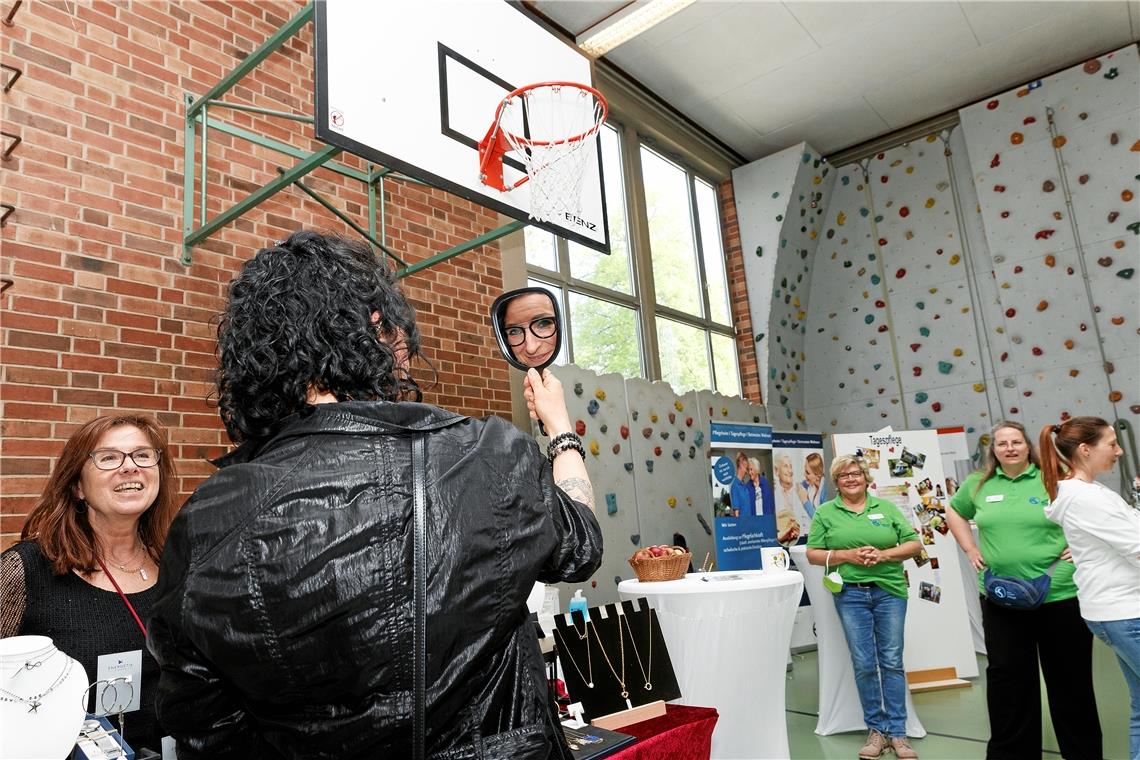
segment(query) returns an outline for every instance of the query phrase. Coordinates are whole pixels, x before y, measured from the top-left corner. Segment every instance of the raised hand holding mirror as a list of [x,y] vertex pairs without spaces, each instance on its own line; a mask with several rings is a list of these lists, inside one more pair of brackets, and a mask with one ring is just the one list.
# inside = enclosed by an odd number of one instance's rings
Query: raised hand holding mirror
[[560,310],[557,301],[549,291],[538,287],[528,287],[506,292],[496,299],[490,309],[495,333],[501,351],[509,364],[524,371],[533,368],[540,373],[557,359],[562,343]]

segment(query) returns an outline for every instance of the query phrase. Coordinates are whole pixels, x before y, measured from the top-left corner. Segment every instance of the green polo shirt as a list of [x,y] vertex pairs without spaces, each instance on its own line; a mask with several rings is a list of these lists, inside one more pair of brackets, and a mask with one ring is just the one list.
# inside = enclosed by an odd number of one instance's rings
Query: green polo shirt
[[[991,573],[1029,579],[1043,575],[1068,545],[1061,527],[1045,518],[1044,509],[1049,502],[1038,467],[1031,465],[1015,478],[1009,478],[999,466],[994,475],[978,489],[982,473],[974,472],[965,479],[950,501],[951,507],[964,518],[973,519],[977,525],[980,551]],[[1072,562],[1060,561],[1054,571],[1046,603],[1076,597],[1077,589],[1073,578],[1074,566]],[[983,591],[982,573],[979,573],[979,594]]]
[[[888,549],[919,538],[912,526],[893,503],[868,494],[865,509],[861,512],[854,512],[843,504],[840,496],[821,505],[814,515],[807,543],[808,547],[828,550],[849,549],[870,545],[880,549]],[[875,583],[890,594],[903,598],[909,596],[901,561],[886,561],[873,566],[865,566],[847,563],[840,564],[837,569],[844,581],[854,583]]]

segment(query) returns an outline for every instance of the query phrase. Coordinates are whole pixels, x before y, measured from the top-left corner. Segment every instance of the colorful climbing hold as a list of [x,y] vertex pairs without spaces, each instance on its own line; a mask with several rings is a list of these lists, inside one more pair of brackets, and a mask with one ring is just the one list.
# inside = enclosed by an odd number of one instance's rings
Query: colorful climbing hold
[[1000,193],[1005,193],[1006,187],[1002,184],[995,184],[993,188],[994,191]]
[[642,431],[643,437],[647,439],[651,437],[653,431],[651,427],[645,427]]
[[1121,199],[1125,202],[1129,202],[1133,199],[1134,195],[1131,190],[1126,189],[1121,192]]
[[1063,345],[1067,350],[1071,350],[1075,347],[1075,342],[1071,339],[1066,339]]
[[928,198],[925,202],[925,208],[929,209],[934,207],[936,204],[935,198]]
[[1052,237],[1056,230],[1050,229],[1042,229],[1035,233],[1035,240],[1046,240]]
[[1135,271],[1133,268],[1126,268],[1117,272],[1116,275],[1117,276],[1127,280],[1131,279]]
[[986,105],[987,110],[994,110],[998,107],[999,103],[999,99],[992,99]]
[[908,206],[902,206],[899,210],[899,216],[904,218],[908,216],[910,212]]
[[1125,321],[1123,316],[1113,316],[1110,320],[1113,325],[1118,326],[1122,325]]
[[589,445],[589,449],[592,455],[598,456],[600,452],[600,448],[599,443],[595,440],[591,440]]
[[915,403],[921,404],[925,402],[928,398],[928,393],[920,391],[916,393],[915,398]]
[[904,268],[900,268],[895,272],[895,277],[900,279],[906,276],[907,270]]
[[995,153],[989,164],[990,168],[997,168],[1000,164],[1000,154]]
[[962,348],[958,347],[957,347],[952,351],[953,356],[958,357],[959,357],[963,356],[964,352]]
[[1047,309],[1049,304],[1047,300],[1042,300],[1037,304],[1036,309],[1038,312],[1042,312]]
[[1009,139],[1011,144],[1016,145],[1020,145],[1024,140],[1024,135],[1020,132],[1012,132]]
[[951,372],[953,368],[953,364],[949,362],[943,361],[938,361],[938,371],[942,374],[947,375]]
[[1083,174],[1078,177],[1078,181],[1081,186],[1087,183],[1090,177],[1088,174]]
[[575,383],[573,390],[576,396],[581,396],[583,393],[583,386],[581,382],[577,382],[579,383]]
[[950,265],[955,265],[959,262],[961,258],[959,254],[955,254],[950,257],[949,262]]
[[587,406],[587,412],[591,415],[596,415],[600,407],[599,402],[595,399],[591,399]]
[[579,437],[585,434],[586,430],[586,426],[583,420],[577,420],[575,424],[575,428],[576,432]]
[[930,334],[930,329],[924,326],[919,328],[919,333],[924,337],[928,337]]
[[1057,149],[1062,147],[1067,143],[1067,138],[1063,135],[1059,135],[1054,137],[1052,141],[1052,146]]
[[1052,254],[1047,254],[1044,258],[1045,265],[1049,267],[1054,267],[1056,263],[1056,257]]
[[1043,182],[1042,189],[1045,192],[1051,192],[1056,189],[1055,183],[1051,180],[1047,180]]
[[1039,347],[1034,346],[1031,350],[1034,356],[1039,356],[1043,355],[1044,351]]
[[1091,59],[1082,66],[1085,73],[1091,75],[1097,73],[1101,67],[1100,61],[1096,59]]
[[620,434],[622,439],[628,439],[629,435],[629,427],[623,424],[620,428]]
[[1011,213],[1007,210],[1000,212],[1000,218],[1005,219],[1009,218],[1010,214]]
[[1016,308],[1010,307],[1005,310],[1005,316],[1008,318],[1013,318],[1016,314]]
[[940,412],[942,407],[941,402],[933,402],[931,406],[932,411],[936,412]]
[[1110,402],[1114,403],[1118,402],[1122,400],[1123,396],[1122,392],[1118,390],[1114,390],[1109,393],[1108,397]]

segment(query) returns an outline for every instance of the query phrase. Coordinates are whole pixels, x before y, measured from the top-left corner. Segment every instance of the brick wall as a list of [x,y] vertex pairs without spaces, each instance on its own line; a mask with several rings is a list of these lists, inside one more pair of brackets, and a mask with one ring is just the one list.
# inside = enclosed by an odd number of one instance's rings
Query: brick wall
[[[208,398],[215,364],[212,319],[223,307],[226,285],[242,262],[267,243],[303,226],[350,235],[351,230],[296,188],[283,191],[194,248],[192,264],[181,264],[184,94],[202,95],[304,6],[302,2],[76,2],[25,2],[4,32],[0,56],[25,74],[3,98],[0,119],[25,140],[2,166],[2,201],[18,207],[0,234],[0,275],[14,283],[0,298],[0,549],[14,541],[63,442],[78,425],[112,410],[150,412],[168,428],[184,495],[213,471],[205,460],[223,452],[228,442]],[[436,369],[416,368],[427,400],[468,414],[510,414],[509,376],[491,334],[486,312],[503,285],[499,247],[491,244],[409,277],[403,286],[418,310],[427,359]],[[398,181],[385,182],[385,223],[390,247],[413,263],[473,238],[500,224],[495,213],[440,191]],[[312,114],[312,27],[307,27],[239,83],[225,99],[277,110]],[[214,216],[272,178],[293,159],[221,133],[211,132],[207,170],[207,216]],[[304,150],[318,149],[308,126],[242,112],[211,109],[211,116]],[[304,180],[364,225],[368,199],[363,185],[322,168]],[[744,291],[735,221],[726,229],[735,273],[734,298]],[[741,341],[742,366],[747,380],[751,342]],[[341,162],[363,169],[363,161],[342,155]],[[727,218],[732,196],[721,187]],[[747,320],[746,300],[738,317]]]
[[722,231],[726,256],[726,272],[728,280],[730,305],[736,331],[736,342],[741,378],[741,388],[743,397],[755,403],[763,403],[762,394],[763,385],[760,378],[744,271],[744,263],[734,198],[732,180],[726,180],[717,187],[723,227]]
[[[3,35],[2,58],[25,73],[3,100],[4,130],[19,133],[24,141],[3,166],[3,202],[18,207],[1,233],[0,274],[14,282],[0,300],[3,424],[0,443],[0,547],[13,542],[65,438],[82,422],[113,409],[154,414],[168,428],[184,494],[213,470],[204,460],[222,452],[228,441],[207,398],[215,360],[211,318],[223,307],[226,285],[236,270],[256,249],[303,226],[352,235],[342,223],[295,188],[284,191],[195,248],[191,266],[180,264],[184,93],[203,94],[302,7],[301,2],[69,3],[25,2]],[[405,288],[418,310],[428,358],[439,373],[425,399],[470,414],[511,413],[507,369],[498,358],[485,314],[502,283],[499,248],[491,244],[406,279]],[[389,180],[385,185],[385,220],[392,248],[411,263],[477,236],[498,225],[496,214],[442,192]],[[312,113],[311,25],[239,84],[227,99],[280,110]],[[275,166],[292,164],[291,158],[212,131],[209,146],[207,209],[211,217],[275,176]],[[308,151],[316,149],[309,126],[215,108],[210,115]],[[321,169],[305,180],[364,225],[368,199],[363,185]],[[417,375],[426,386],[433,374],[421,366]]]

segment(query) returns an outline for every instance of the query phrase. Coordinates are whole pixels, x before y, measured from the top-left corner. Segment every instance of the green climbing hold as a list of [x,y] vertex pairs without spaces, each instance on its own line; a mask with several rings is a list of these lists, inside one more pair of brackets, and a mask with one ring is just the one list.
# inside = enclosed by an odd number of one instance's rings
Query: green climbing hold
[[877,274],[873,274],[870,279],[872,284],[876,285],[880,283],[881,279]]
[[1125,268],[1116,273],[1118,277],[1120,277],[1127,280],[1132,278],[1135,271],[1133,268]]
[[928,398],[928,394],[925,392],[917,392],[915,398],[915,403],[921,404],[926,402]]
[[866,207],[861,207],[860,210],[860,215],[865,218],[869,216],[870,212],[869,209],[865,208]]
[[926,327],[920,327],[919,330],[920,334],[924,337],[930,337],[930,329]]
[[811,154],[805,151],[802,155],[802,161],[803,163],[807,163],[812,160],[811,159]]
[[952,363],[944,361],[938,361],[938,370],[941,374],[948,375],[952,371],[953,367]]
[[779,214],[775,217],[776,221],[783,221],[783,217],[784,218],[782,214]]
[[759,343],[765,336],[765,334],[763,333],[759,333],[755,338],[755,342]]
[[930,428],[932,425],[932,421],[928,418],[920,418],[920,422],[924,428]]
[[880,223],[883,221],[884,217],[881,215],[876,215],[874,219],[875,223]]
[[846,175],[844,175],[841,179],[841,183],[845,186],[849,185],[850,181],[850,177]]
[[867,314],[864,318],[865,324],[869,325],[873,323],[875,318],[873,314]]
[[1137,221],[1127,225],[1126,229],[1136,234],[1140,234],[1140,221]]
[[758,245],[756,248],[755,253],[757,257],[762,257],[763,255],[763,247]]
[[780,194],[779,191],[774,191],[771,196],[773,199],[778,198]]
[[925,308],[925,303],[922,301],[920,301],[915,304],[916,308],[920,310],[924,310]]

